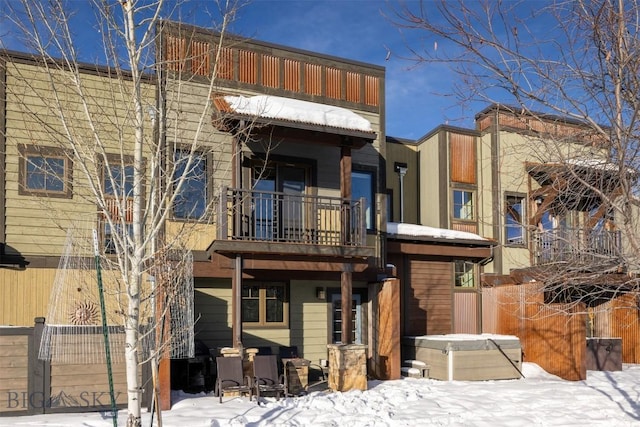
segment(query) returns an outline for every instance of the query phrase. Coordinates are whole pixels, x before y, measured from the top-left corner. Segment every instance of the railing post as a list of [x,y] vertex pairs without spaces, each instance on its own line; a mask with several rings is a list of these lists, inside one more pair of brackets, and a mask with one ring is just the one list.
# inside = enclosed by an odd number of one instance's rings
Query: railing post
[[359,224],[358,230],[359,238],[357,243],[363,246],[366,244],[366,232],[367,228],[366,221],[367,216],[366,213],[366,200],[363,196],[359,200],[360,207]]
[[218,222],[217,226],[218,234],[217,232],[219,240],[224,240],[228,239],[228,196],[227,192],[228,188],[226,186],[222,186],[220,190],[219,202],[218,211]]

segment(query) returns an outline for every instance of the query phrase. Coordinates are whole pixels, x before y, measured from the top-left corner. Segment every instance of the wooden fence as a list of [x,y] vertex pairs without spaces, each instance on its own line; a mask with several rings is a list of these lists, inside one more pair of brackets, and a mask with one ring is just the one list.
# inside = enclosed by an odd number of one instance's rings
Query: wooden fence
[[[34,327],[0,327],[0,416],[38,414],[62,412],[111,411],[111,404],[106,363],[83,364],[68,364],[54,363],[37,359],[45,318],[36,318]],[[126,377],[123,363],[113,363],[113,379],[117,405],[121,408],[126,405]]]
[[586,378],[587,337],[622,338],[622,363],[640,363],[640,322],[639,297],[635,294],[621,294],[603,304],[589,308],[580,303],[574,304],[544,304],[541,283],[528,283],[518,285],[507,285],[483,288],[483,332],[510,335],[514,335],[520,338],[523,351],[523,361],[536,363],[548,372],[568,380],[582,380]]
[[537,282],[528,284],[499,286],[483,289],[483,332],[516,336],[520,338],[523,354],[523,361],[536,363],[548,372],[568,380],[582,380],[586,378],[585,356],[586,338],[585,316],[580,314],[586,312],[581,304],[574,305],[554,304],[543,304],[543,295]]

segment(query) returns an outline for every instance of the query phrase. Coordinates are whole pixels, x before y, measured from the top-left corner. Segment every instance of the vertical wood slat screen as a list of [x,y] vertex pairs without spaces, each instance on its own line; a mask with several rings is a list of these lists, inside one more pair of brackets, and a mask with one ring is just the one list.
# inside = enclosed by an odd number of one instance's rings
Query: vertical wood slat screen
[[319,65],[307,63],[304,64],[305,74],[305,93],[312,95],[322,95],[321,78],[322,67]]
[[209,53],[210,47],[209,43],[195,40],[191,44],[191,72],[196,75],[208,76],[210,73],[210,57]]
[[244,50],[239,50],[239,80],[246,83],[255,84],[257,81],[257,68],[256,53]]
[[469,232],[474,234],[477,233],[477,224],[473,223],[463,222],[465,223],[459,222],[453,222],[451,225],[452,230],[459,231]]
[[[169,70],[179,72],[188,71],[191,75],[210,76],[215,70],[216,78],[311,95],[318,96],[376,107],[380,106],[380,77],[368,74],[366,70],[360,71],[348,70],[339,66],[330,66],[318,63],[307,62],[307,59],[292,59],[289,52],[285,55],[263,53],[247,49],[241,49],[237,47],[214,47],[210,41],[202,40],[190,40],[184,37],[167,34],[165,49],[165,58]],[[214,49],[216,54],[210,54]]]
[[284,77],[283,88],[290,91],[297,92],[300,90],[300,62],[296,60],[288,59],[284,59]]
[[451,180],[454,182],[476,184],[476,164],[475,137],[468,135],[450,134],[451,166]]
[[229,80],[233,80],[234,76],[233,69],[234,71],[233,62],[233,50],[229,48],[222,47],[219,52],[219,56],[217,66],[217,78]]
[[280,63],[279,58],[274,56],[268,55],[262,55],[262,85],[273,88],[278,88],[280,85]]
[[380,101],[379,96],[379,78],[373,76],[365,75],[365,104],[373,106],[378,106]]
[[172,71],[184,71],[184,63],[186,59],[186,41],[184,38],[180,38],[169,36],[167,40],[166,54],[167,68]]
[[348,71],[346,74],[346,100],[352,102],[361,102],[361,74]]
[[326,84],[325,92],[325,96],[335,99],[341,99],[341,86],[342,88],[341,79],[341,70],[331,67],[325,67],[325,86]]

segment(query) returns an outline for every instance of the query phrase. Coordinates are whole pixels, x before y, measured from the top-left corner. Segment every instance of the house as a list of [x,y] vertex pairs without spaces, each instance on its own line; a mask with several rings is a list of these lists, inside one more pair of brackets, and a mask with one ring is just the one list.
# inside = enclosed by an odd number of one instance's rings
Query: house
[[[398,281],[387,274],[384,250],[384,235],[386,228],[385,194],[384,68],[377,66],[230,36],[221,41],[218,33],[165,21],[159,29],[158,69],[156,76],[143,76],[143,90],[148,101],[147,137],[143,154],[145,203],[153,203],[155,192],[172,179],[164,165],[178,165],[197,146],[195,160],[183,187],[172,189],[177,196],[159,211],[167,212],[160,235],[167,242],[179,241],[193,256],[195,338],[214,355],[224,348],[255,348],[276,353],[282,348],[294,348],[297,354],[316,363],[331,356],[330,344],[352,344],[372,366],[368,368],[383,378],[399,377],[399,349],[379,340],[398,336],[393,331],[399,322],[380,322],[381,310],[387,320],[400,314],[393,297]],[[48,105],[52,84],[41,59],[13,52],[4,52],[2,67],[2,146],[3,152],[2,251],[0,324],[29,327],[47,315],[68,228],[79,218],[86,218],[98,228],[99,247],[109,258],[118,254],[113,228],[103,222],[107,211],[125,231],[134,226],[130,198],[108,198],[106,206],[97,206],[87,188],[97,182],[86,182],[65,149],[66,130],[58,127],[55,101]],[[107,151],[80,153],[83,158],[97,158],[95,174],[106,192],[117,188],[107,177],[121,177],[128,186],[134,125],[127,124],[126,91],[112,90],[123,84],[109,69],[80,64],[78,71],[91,90],[85,95],[89,109],[95,109],[98,133],[106,142]],[[63,86],[68,71],[62,63],[53,63],[66,107],[71,111],[84,104],[71,85]],[[67,317],[79,313],[81,324],[98,320],[96,307],[83,300],[77,310],[68,307]],[[179,378],[167,362],[160,363],[163,391],[168,392],[171,378]],[[71,137],[92,139],[93,135],[78,121]],[[48,180],[29,164],[48,164],[54,176]],[[150,289],[160,276],[144,274],[144,286]],[[67,369],[90,372],[92,367],[75,365]],[[28,360],[36,360],[30,343]]]
[[[563,349],[555,354],[575,352],[575,357],[557,364],[573,364],[566,376],[577,379],[585,376],[583,345],[585,336],[626,336],[625,361],[636,363],[637,341],[632,333],[618,324],[621,317],[605,307],[626,307],[633,318],[637,318],[637,310],[614,300],[633,296],[634,258],[616,221],[622,220],[614,208],[621,190],[619,170],[609,160],[609,147],[605,139],[594,133],[588,125],[577,120],[532,112],[495,104],[476,114],[474,130],[445,125],[439,126],[417,141],[392,141],[388,146],[387,180],[393,200],[390,204],[394,221],[400,214],[427,226],[473,233],[498,243],[492,248],[491,261],[487,265],[459,262],[446,273],[476,278],[478,303],[452,312],[471,313],[477,320],[477,331],[506,333],[521,336],[525,343],[525,353],[555,374],[553,356],[536,349],[544,347],[535,338],[525,339],[525,334],[542,336],[542,330],[558,332],[556,337],[546,339]],[[535,306],[527,315],[517,310],[526,300]],[[638,321],[626,320],[626,327],[636,331]],[[557,330],[557,325],[571,325],[564,331]],[[405,279],[403,289],[415,286]],[[512,326],[507,327],[506,317],[511,316]],[[629,170],[629,178],[633,181],[636,172]],[[544,313],[538,320],[531,313]],[[571,338],[574,334],[582,335],[582,340]],[[568,314],[578,321],[567,321]],[[457,308],[457,296],[451,306]],[[397,193],[404,186],[401,197]]]

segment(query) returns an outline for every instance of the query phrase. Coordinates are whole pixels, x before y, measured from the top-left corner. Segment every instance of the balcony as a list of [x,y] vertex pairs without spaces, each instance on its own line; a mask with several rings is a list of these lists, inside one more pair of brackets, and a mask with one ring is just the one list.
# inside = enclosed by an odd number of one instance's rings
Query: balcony
[[538,266],[562,263],[577,266],[590,266],[594,268],[599,268],[618,264],[621,259],[621,236],[620,231],[592,230],[564,228],[560,229],[547,230],[542,232],[536,231],[532,233],[531,238],[533,254],[533,265]]
[[364,257],[376,255],[372,247],[366,247],[365,199],[354,201],[335,197],[315,196],[247,189],[225,188],[220,191],[217,219],[217,239],[213,243],[211,249],[218,252],[253,253],[282,253],[306,255],[337,256],[360,256]]

